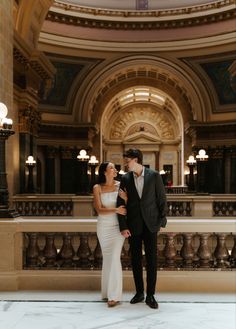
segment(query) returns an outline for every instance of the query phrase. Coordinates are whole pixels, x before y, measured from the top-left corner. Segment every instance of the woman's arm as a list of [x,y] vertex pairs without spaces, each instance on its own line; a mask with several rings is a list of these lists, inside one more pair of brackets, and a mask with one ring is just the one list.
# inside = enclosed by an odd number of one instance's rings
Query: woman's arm
[[115,213],[119,214],[124,215],[126,214],[126,210],[124,206],[120,206],[115,208],[109,208],[103,207],[102,203],[101,202],[100,191],[100,187],[97,183],[93,188],[94,202],[94,207],[98,214],[103,213]]

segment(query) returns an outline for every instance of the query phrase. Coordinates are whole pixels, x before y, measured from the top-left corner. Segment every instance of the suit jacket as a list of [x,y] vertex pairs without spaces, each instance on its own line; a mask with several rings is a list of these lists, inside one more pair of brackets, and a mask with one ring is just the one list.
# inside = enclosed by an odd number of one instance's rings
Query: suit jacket
[[[127,229],[129,229],[132,235],[137,235],[141,233],[143,228],[143,220],[151,232],[158,232],[161,227],[165,227],[167,222],[166,215],[166,211],[167,207],[165,191],[161,176],[158,172],[148,168],[145,168],[144,175],[144,183],[142,197],[140,198],[136,189],[133,174],[133,172],[129,172],[122,176],[120,186],[120,188],[126,191],[128,196],[128,200],[126,205],[127,211],[127,216],[118,215],[120,231]],[[124,200],[118,196],[117,202],[117,206],[124,204]]]

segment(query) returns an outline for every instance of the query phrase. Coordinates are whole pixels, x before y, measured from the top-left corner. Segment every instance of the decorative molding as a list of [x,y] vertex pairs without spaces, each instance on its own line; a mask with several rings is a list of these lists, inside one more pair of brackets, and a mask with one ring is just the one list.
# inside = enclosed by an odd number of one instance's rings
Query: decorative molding
[[209,24],[216,22],[232,19],[236,16],[235,0],[226,0],[203,5],[163,10],[147,10],[143,11],[121,10],[109,10],[96,8],[92,8],[66,4],[56,1],[49,11],[46,20],[70,25],[83,26],[89,28],[111,29],[120,30],[140,30],[163,29],[179,28]]
[[29,67],[36,72],[39,77],[43,79],[52,79],[56,71],[54,67],[43,52],[36,50],[31,49],[20,36],[16,33],[14,35],[13,55],[13,59],[17,62],[23,65],[27,68],[29,68]]

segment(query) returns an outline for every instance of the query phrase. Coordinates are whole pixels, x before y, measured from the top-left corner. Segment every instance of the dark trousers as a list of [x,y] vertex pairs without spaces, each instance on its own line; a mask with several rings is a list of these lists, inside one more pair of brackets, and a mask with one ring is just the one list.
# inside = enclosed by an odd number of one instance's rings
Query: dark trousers
[[143,228],[143,232],[139,235],[131,236],[129,239],[130,245],[131,259],[133,274],[136,290],[139,294],[144,292],[143,271],[143,266],[142,257],[143,259],[142,250],[142,246],[144,243],[144,248],[146,260],[146,273],[147,285],[146,289],[147,295],[154,295],[155,291],[157,272],[157,233],[151,233],[148,229],[144,223]]

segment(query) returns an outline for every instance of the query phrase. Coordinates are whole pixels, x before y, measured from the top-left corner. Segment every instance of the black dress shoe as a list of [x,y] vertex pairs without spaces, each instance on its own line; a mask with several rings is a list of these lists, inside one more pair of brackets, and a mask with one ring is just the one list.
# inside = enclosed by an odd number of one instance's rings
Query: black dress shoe
[[151,308],[156,309],[158,309],[158,304],[153,295],[148,295],[150,296],[147,296],[145,301],[147,305]]
[[133,304],[134,304],[144,301],[144,294],[142,293],[136,293],[134,297],[131,299],[130,303]]

